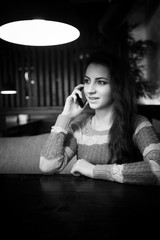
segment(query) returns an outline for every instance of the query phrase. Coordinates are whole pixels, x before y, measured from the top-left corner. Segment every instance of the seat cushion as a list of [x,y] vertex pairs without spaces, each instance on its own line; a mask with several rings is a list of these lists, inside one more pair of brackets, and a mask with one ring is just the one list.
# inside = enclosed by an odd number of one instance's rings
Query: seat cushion
[[[14,174],[12,173],[19,174],[42,174],[41,170],[39,168],[40,152],[43,146],[49,135],[49,133],[45,133],[45,134],[36,135],[32,136],[12,137],[8,137],[0,138],[0,173],[9,174],[7,173]],[[73,164],[76,160],[74,157],[66,167],[61,173],[65,173],[66,174],[70,173]]]

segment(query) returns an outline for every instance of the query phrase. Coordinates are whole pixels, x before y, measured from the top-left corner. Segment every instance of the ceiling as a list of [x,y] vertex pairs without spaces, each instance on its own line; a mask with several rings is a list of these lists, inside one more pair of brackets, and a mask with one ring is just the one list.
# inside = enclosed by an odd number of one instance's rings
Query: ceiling
[[2,24],[10,21],[27,19],[32,18],[44,18],[50,20],[67,21],[70,23],[82,25],[88,23],[86,24],[91,24],[91,21],[95,22],[103,14],[105,10],[108,5],[108,0],[98,0],[100,1],[92,0],[85,0],[87,1],[81,0],[63,0],[41,1],[28,1],[24,0],[22,1],[14,1],[9,4],[9,6],[6,4],[3,5],[0,10],[0,24]]
[[66,22],[78,27],[81,30],[90,31],[93,29],[103,32],[107,29],[120,25],[126,16],[137,2],[141,2],[144,0],[131,0],[127,1],[123,0],[68,0],[36,1],[28,1],[25,0],[21,1],[10,1],[9,5],[4,3],[0,10],[0,25],[11,21],[22,20],[37,18],[42,18],[50,20],[61,21]]
[[141,8],[144,13],[146,6],[150,6],[148,8],[151,13],[152,8],[155,8],[159,2],[159,0],[100,0],[70,0],[34,1],[26,0],[20,1],[14,0],[8,4],[7,2],[3,4],[0,9],[0,25],[7,23],[11,21],[24,20],[28,19],[41,18],[49,20],[60,21],[68,23],[75,26],[79,29],[81,33],[85,33],[89,34],[93,31],[102,34],[106,38],[110,37],[111,34],[120,31],[122,25],[128,18],[131,14]]

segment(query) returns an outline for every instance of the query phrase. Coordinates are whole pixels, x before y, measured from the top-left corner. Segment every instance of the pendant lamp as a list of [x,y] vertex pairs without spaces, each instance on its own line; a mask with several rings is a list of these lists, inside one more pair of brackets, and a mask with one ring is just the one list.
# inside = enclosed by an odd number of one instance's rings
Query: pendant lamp
[[68,43],[73,41],[77,39],[80,35],[80,31],[75,27],[69,24],[63,23],[64,22],[53,21],[41,19],[34,19],[30,20],[23,20],[10,22],[0,26],[0,38],[11,43],[30,46],[47,46],[58,45]]

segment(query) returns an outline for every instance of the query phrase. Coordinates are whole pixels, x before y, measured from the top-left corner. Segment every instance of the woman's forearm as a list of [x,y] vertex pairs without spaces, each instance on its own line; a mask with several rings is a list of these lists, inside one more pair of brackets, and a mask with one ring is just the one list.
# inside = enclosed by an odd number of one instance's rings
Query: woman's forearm
[[51,133],[41,152],[40,157],[40,163],[39,168],[40,166],[41,171],[47,173],[47,172],[56,171],[62,167],[64,155],[63,157],[63,148],[64,138],[63,133],[59,133],[55,134],[56,133]]
[[[55,172],[63,170],[63,168],[67,165],[69,158],[73,158],[73,151],[74,145],[73,143],[75,143],[74,139],[71,141],[71,140],[67,141],[66,139],[69,138],[68,135],[73,138],[73,137],[71,133],[69,133],[69,129],[68,126],[70,122],[70,119],[65,116],[59,116],[57,121],[55,125],[53,126],[50,134],[40,154],[40,162],[39,166],[42,172],[48,173],[51,172]],[[72,145],[71,147],[70,145],[72,141]]]
[[[136,163],[123,164],[123,171],[122,169],[123,181],[124,183],[139,184],[148,185],[152,185],[159,184],[160,179],[159,178],[160,171],[160,167],[157,163],[153,161],[147,160],[149,161],[135,162]],[[152,167],[152,163],[153,163],[157,164],[157,169],[153,169]],[[157,176],[157,174],[158,170],[159,172]]]
[[[122,183],[138,184],[145,185],[152,185],[159,184],[160,180],[160,168],[159,164],[153,161],[142,161],[140,162],[128,163],[120,165],[116,164],[102,165],[96,165],[94,169],[94,178],[100,179],[104,179],[112,181],[116,181]],[[154,167],[151,166],[154,165]]]

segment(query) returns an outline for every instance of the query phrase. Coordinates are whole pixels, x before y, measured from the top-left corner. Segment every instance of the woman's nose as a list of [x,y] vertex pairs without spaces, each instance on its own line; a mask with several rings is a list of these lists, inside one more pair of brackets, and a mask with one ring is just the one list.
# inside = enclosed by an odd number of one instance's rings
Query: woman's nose
[[89,84],[89,85],[87,89],[87,93],[95,93],[96,89],[95,90],[95,85],[93,84]]

